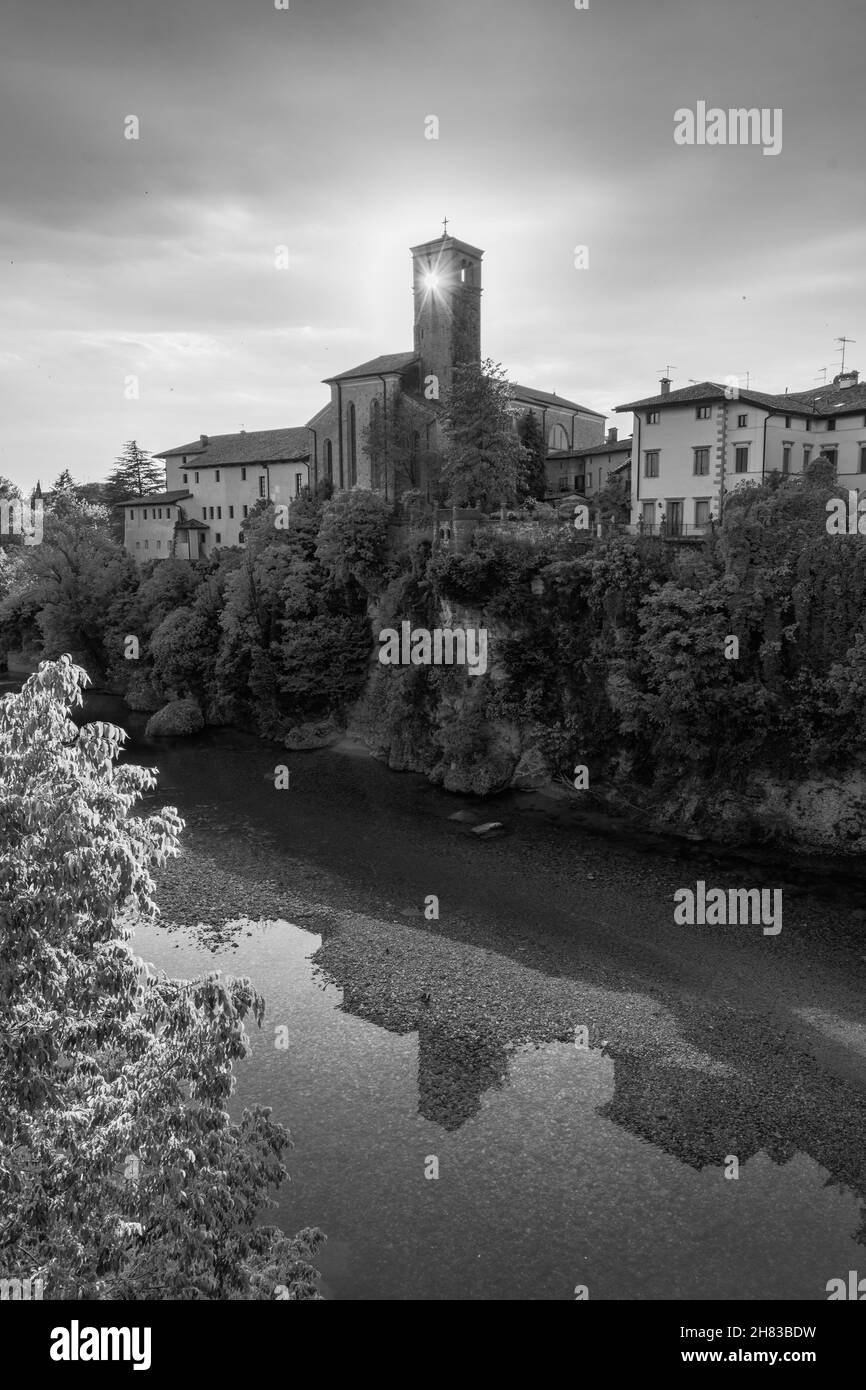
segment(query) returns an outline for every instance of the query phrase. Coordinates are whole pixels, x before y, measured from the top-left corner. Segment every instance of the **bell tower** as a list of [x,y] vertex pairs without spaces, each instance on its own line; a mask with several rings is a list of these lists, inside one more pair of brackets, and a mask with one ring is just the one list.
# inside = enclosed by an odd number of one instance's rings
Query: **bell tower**
[[483,251],[447,234],[447,221],[442,237],[411,248],[413,264],[414,350],[421,360],[421,390],[429,376],[437,377],[439,396],[450,385],[453,365],[464,362],[481,362],[480,325],[481,267]]

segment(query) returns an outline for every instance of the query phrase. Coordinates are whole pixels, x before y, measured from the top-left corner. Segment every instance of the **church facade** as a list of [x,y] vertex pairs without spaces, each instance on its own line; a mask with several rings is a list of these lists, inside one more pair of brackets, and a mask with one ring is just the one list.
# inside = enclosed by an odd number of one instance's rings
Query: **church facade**
[[[243,544],[243,520],[260,498],[289,504],[305,485],[329,479],[336,490],[369,489],[395,501],[408,491],[431,498],[433,462],[444,444],[440,407],[457,363],[481,362],[482,250],[448,234],[412,247],[413,343],[411,350],[383,354],[325,380],[331,399],[304,426],[207,437],[155,454],[166,463],[166,495],[125,501],[125,544],[139,560],[171,555],[193,558],[221,545]],[[548,453],[562,459],[603,440],[605,417],[557,394],[515,385],[511,405],[515,426],[528,409],[537,415]]]

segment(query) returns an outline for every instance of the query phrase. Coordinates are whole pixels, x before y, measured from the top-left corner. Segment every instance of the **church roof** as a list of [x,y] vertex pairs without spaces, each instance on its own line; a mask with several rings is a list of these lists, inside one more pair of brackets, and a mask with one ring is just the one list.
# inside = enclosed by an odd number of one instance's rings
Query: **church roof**
[[314,428],[328,415],[332,407],[330,402],[329,402],[319,410],[307,423],[307,428]]
[[384,354],[325,380],[329,382],[388,373],[400,373],[419,360],[414,351]]
[[237,465],[305,460],[309,455],[309,443],[306,425],[297,427],[245,432],[215,436],[202,436],[194,442],[156,453],[155,457],[163,459],[183,455],[194,456],[196,467],[225,467]]
[[536,390],[516,383],[513,387],[513,398],[524,403],[553,407],[560,407],[565,409],[578,411],[582,414],[596,417],[602,419],[607,418],[602,414],[592,410],[566,398],[560,397],[555,393],[550,393]]

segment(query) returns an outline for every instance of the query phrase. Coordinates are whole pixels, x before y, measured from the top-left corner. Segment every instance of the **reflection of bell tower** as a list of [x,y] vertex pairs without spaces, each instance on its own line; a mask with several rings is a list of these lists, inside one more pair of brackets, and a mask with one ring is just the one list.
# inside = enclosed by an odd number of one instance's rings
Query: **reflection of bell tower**
[[414,350],[421,359],[421,387],[423,392],[425,377],[436,376],[440,393],[450,385],[452,365],[463,362],[481,362],[480,327],[481,265],[483,251],[444,233],[440,238],[411,248],[413,260]]

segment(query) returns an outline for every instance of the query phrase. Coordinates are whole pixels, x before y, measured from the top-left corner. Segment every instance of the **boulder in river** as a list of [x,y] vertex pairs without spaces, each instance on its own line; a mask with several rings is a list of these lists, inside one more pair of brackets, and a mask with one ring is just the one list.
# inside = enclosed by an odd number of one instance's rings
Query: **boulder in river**
[[467,824],[475,824],[479,819],[478,815],[472,811],[463,809],[453,813],[447,818],[451,821]]
[[145,737],[174,736],[186,736],[200,731],[204,726],[204,717],[197,703],[190,697],[169,702],[150,717],[146,726]]
[[472,833],[478,837],[491,838],[505,834],[505,828],[502,822],[486,822],[472,828]]

